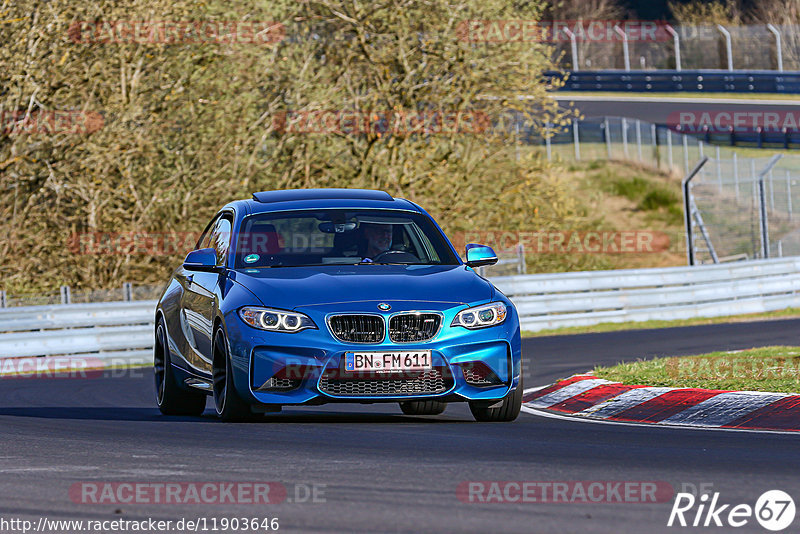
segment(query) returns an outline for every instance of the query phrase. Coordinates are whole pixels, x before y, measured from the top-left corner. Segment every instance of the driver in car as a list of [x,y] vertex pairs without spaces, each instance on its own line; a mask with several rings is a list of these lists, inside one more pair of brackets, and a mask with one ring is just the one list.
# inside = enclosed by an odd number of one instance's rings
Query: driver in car
[[363,233],[366,245],[363,255],[364,259],[368,259],[373,260],[382,253],[391,249],[393,230],[390,224],[365,223],[363,226]]

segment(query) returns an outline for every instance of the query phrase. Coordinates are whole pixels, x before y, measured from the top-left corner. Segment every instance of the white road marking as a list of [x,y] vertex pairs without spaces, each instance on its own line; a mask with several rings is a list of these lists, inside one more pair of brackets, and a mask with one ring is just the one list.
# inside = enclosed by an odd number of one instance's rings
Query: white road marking
[[659,424],[681,424],[711,427],[718,427],[729,423],[762,407],[773,403],[789,395],[783,394],[756,392],[737,392],[722,393],[703,401],[659,422]]
[[555,391],[528,402],[527,404],[537,408],[546,408],[564,401],[591,389],[599,385],[610,383],[610,381],[602,379],[589,379],[575,382],[561,388]]
[[648,401],[674,389],[667,387],[647,387],[643,388],[636,388],[623,393],[575,414],[577,416],[586,416],[602,418],[607,418],[615,415]]

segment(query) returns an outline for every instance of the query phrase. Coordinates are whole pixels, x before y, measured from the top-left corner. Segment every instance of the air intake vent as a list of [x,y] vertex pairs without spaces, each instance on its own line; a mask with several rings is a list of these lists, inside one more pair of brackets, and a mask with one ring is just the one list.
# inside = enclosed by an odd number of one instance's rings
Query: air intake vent
[[404,375],[392,375],[385,377],[377,374],[371,377],[348,378],[336,369],[326,371],[322,376],[319,382],[319,390],[331,396],[407,396],[440,394],[445,392],[453,386],[452,376],[447,368],[435,368],[429,371]]
[[389,327],[390,338],[392,342],[399,343],[417,342],[426,341],[434,337],[438,331],[441,323],[441,315],[433,313],[405,313],[393,316],[390,320]]
[[385,330],[383,317],[375,315],[353,314],[346,315],[336,315],[329,318],[329,326],[333,335],[339,340],[344,342],[359,343],[379,343],[384,340]]

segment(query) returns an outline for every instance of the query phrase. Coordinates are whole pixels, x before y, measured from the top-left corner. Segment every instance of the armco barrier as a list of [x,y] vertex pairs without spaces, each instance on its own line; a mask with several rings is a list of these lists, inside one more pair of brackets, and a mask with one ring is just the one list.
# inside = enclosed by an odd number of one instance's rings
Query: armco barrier
[[580,272],[502,277],[492,279],[493,283],[516,304],[523,330],[534,331],[563,327],[592,325],[604,322],[617,322],[684,319],[698,317],[710,317],[762,312],[800,306],[800,257],[689,267]]
[[[621,322],[660,319],[664,320],[731,315],[769,311],[800,306],[800,257],[703,266],[525,275],[491,278],[492,282],[515,302],[523,330],[533,331],[569,326],[591,325],[603,322]],[[81,355],[118,362],[147,364],[152,361],[154,301],[140,301],[11,308],[0,311],[0,358],[70,355]]]
[[94,358],[112,360],[117,364],[123,363],[130,364],[147,363],[152,361],[154,301],[135,301],[23,307],[11,308],[0,310],[0,358],[9,358],[62,355],[85,355]]
[[546,76],[557,79],[566,79],[563,91],[624,91],[647,92],[729,92],[762,93],[800,93],[800,72],[751,71],[699,70],[659,70],[641,71],[604,70],[598,71],[547,72]]

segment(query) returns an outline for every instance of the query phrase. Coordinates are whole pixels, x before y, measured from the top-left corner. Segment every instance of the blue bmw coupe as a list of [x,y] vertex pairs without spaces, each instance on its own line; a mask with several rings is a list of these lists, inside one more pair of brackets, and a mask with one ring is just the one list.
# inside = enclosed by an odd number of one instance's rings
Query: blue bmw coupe
[[250,200],[234,201],[221,209],[207,226],[196,247],[170,278],[156,309],[154,363],[157,404],[164,415],[199,415],[204,411],[207,396],[212,395],[218,416],[228,421],[249,419],[287,407],[340,402],[356,403],[397,402],[406,415],[435,415],[443,412],[448,402],[467,402],[477,421],[512,421],[518,416],[522,400],[521,341],[517,312],[510,300],[472,269],[498,261],[491,247],[467,244],[464,263],[435,221],[418,205],[380,191],[348,189],[309,189],[256,192]]

